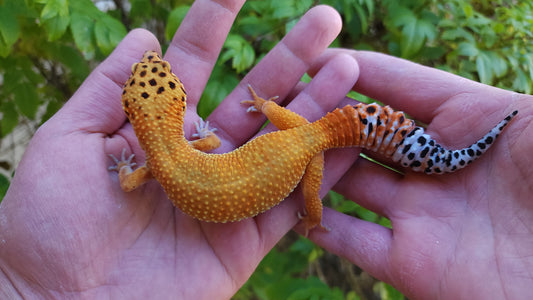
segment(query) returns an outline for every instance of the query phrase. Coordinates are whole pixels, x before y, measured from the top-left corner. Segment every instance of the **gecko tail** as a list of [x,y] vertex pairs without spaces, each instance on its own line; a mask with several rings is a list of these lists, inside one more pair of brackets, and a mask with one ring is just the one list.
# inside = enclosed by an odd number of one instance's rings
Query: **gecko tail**
[[404,138],[392,156],[392,160],[400,163],[403,167],[407,167],[418,172],[424,172],[428,174],[438,174],[455,171],[466,167],[488,150],[493,144],[503,130],[517,114],[519,111],[514,111],[504,119],[484,136],[476,142],[468,147],[458,150],[449,150],[444,148],[424,132],[423,128],[417,127]]
[[361,103],[353,106],[348,105],[326,115],[321,122],[324,124],[329,140],[328,148],[354,146],[361,147],[388,157],[406,167],[418,172],[424,172],[428,174],[439,174],[456,171],[467,166],[489,149],[503,130],[518,112],[514,111],[505,118],[483,137],[475,143],[466,148],[458,150],[447,150],[439,144],[412,120],[407,118],[403,112],[394,110],[388,106],[381,106],[375,103],[369,104]]

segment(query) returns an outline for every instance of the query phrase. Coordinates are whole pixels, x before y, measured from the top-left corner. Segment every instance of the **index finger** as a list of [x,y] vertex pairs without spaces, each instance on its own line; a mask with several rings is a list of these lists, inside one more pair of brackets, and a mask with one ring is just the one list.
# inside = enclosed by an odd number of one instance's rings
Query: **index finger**
[[245,1],[241,0],[226,0],[222,1],[200,0],[196,0],[193,4],[173,38],[171,43],[164,56],[165,60],[169,61],[173,67],[173,71],[180,79],[186,88],[188,95],[187,103],[191,108],[195,108],[197,104],[226,38],[235,18]]
[[510,104],[511,100],[508,96],[508,92],[497,88],[488,86],[444,71],[422,65],[406,60],[380,53],[367,51],[359,51],[344,49],[328,49],[313,68],[315,70],[331,57],[340,53],[348,53],[356,58],[361,69],[361,76],[353,89],[372,98],[377,99],[399,109],[407,112],[422,121],[429,121],[428,116],[433,116],[437,114],[440,107],[458,97],[464,97],[468,94],[476,94],[476,99],[466,99],[487,106],[494,106],[499,109]]

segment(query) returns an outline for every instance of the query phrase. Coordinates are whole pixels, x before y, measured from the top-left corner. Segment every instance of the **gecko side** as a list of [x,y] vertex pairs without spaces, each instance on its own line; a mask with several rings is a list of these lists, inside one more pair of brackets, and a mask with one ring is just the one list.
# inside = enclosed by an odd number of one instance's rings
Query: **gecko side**
[[322,204],[318,194],[322,178],[323,164],[323,151],[331,148],[348,147],[360,147],[379,153],[408,168],[428,173],[453,172],[466,166],[490,148],[500,133],[518,112],[514,111],[477,142],[462,150],[448,150],[443,148],[411,120],[387,106],[359,104],[334,110],[316,122],[310,123],[303,117],[280,106],[274,102],[258,97],[250,86],[253,100],[241,102],[250,105],[249,111],[262,112],[280,130],[257,137],[232,152],[221,154],[210,154],[203,152],[219,147],[220,141],[204,123],[197,127],[199,139],[190,142],[185,139],[183,125],[186,108],[186,92],[181,82],[172,72],[169,63],[161,59],[156,52],[147,51],[140,63],[132,65],[132,75],[125,84],[122,96],[123,108],[132,125],[141,146],[146,153],[146,163],[133,171],[132,156],[119,160],[113,157],[117,165],[111,169],[118,171],[122,189],[130,192],[154,177],[159,182],[174,205],[187,214],[200,220],[215,222],[230,222],[252,217],[273,207],[285,199],[300,183],[305,201],[305,213],[301,217],[307,231],[317,226],[322,227]]

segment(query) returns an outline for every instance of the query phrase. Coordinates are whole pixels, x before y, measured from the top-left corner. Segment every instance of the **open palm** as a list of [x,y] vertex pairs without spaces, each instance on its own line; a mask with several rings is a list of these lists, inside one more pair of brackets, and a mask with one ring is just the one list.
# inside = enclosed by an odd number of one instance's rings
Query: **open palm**
[[[124,147],[128,153],[136,153],[138,161],[144,161],[143,153],[121,108],[120,99],[122,85],[128,77],[132,63],[139,61],[145,51],[160,49],[159,45],[152,35],[142,30],[135,30],[126,37],[110,57],[93,72],[67,104],[37,132],[30,144],[0,209],[0,266],[3,272],[0,282],[5,296],[18,295],[28,297],[145,298],[214,299],[229,298],[249,277],[259,262],[281,237],[297,223],[298,201],[288,201],[279,207],[256,218],[230,224],[213,224],[194,220],[173,207],[158,183],[154,181],[131,193],[124,193],[119,187],[117,174],[106,170],[112,163],[107,154],[119,155]],[[261,115],[247,114],[240,101],[250,98],[246,88],[248,82],[264,97],[278,95],[285,99],[307,69],[337,35],[341,26],[340,18],[331,8],[317,7],[309,12],[282,42],[265,57],[209,118],[223,142],[220,151],[230,151],[255,135],[265,120]],[[196,1],[164,55],[189,92],[185,131],[191,136],[194,121],[198,120],[196,106],[228,31],[243,1]],[[342,56],[331,61],[290,105],[310,119],[316,119],[337,105],[353,85],[357,77],[357,67],[354,58]],[[306,111],[299,110],[297,104],[307,102]],[[336,86],[334,91],[327,90],[332,86]]]
[[327,234],[314,231],[310,238],[327,249],[349,259],[375,276],[392,284],[412,299],[521,299],[531,292],[533,261],[533,172],[532,168],[533,138],[530,133],[533,125],[530,117],[533,113],[533,97],[509,92],[470,81],[454,75],[381,54],[336,49],[328,51],[320,60],[324,61],[340,53],[349,54],[358,60],[360,75],[355,90],[406,112],[415,118],[429,124],[427,132],[448,148],[460,149],[472,143],[482,136],[511,111],[518,109],[520,114],[503,133],[492,149],[470,166],[456,173],[432,176],[411,172],[401,175],[364,160],[358,160],[335,187],[340,193],[391,220],[392,230],[328,210],[323,217],[334,230]]

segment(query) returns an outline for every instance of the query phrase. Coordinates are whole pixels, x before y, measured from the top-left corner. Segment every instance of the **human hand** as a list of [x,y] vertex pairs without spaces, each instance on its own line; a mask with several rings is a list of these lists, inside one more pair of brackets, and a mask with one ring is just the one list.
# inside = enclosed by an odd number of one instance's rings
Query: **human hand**
[[352,55],[358,62],[360,74],[355,90],[406,112],[416,119],[428,124],[427,132],[447,148],[459,149],[472,143],[482,136],[511,111],[518,109],[518,114],[491,149],[469,167],[452,174],[430,176],[408,171],[403,176],[365,160],[357,160],[334,189],[363,206],[391,220],[391,229],[357,219],[326,208],[322,219],[333,229],[328,233],[312,231],[309,238],[329,251],[348,259],[377,278],[390,283],[411,299],[524,299],[531,295],[533,264],[533,171],[532,167],[533,138],[530,134],[533,124],[530,117],[533,113],[533,97],[506,91],[474,82],[448,73],[377,53],[337,49],[327,51],[314,68],[318,69],[331,57],[340,53]]
[[[119,155],[124,147],[142,163],[144,157],[120,104],[121,88],[129,75],[132,64],[139,61],[145,51],[159,49],[159,45],[152,35],[142,30],[135,30],[128,35],[111,55],[89,77],[64,107],[38,130],[28,148],[0,208],[0,275],[1,294],[7,298],[18,296],[32,298],[150,298],[215,299],[230,298],[247,279],[264,256],[282,236],[298,222],[296,215],[301,206],[295,201],[285,201],[279,206],[255,218],[229,224],[213,224],[194,220],[173,207],[158,183],[153,181],[133,192],[125,193],[120,189],[116,173],[106,170],[112,163],[107,154]],[[323,6],[312,9],[293,29],[282,42],[265,57],[208,119],[222,139],[221,151],[229,151],[252,137],[260,128],[264,118],[246,113],[246,108],[238,103],[250,97],[246,88],[249,82],[261,95],[286,97],[310,65],[337,35],[341,28],[340,18],[332,9]],[[191,135],[194,121],[198,119],[195,108],[229,29],[243,1],[197,1],[178,30],[165,56],[188,90],[188,110],[186,114],[186,132]],[[340,56],[327,64],[316,77],[288,106],[312,120],[335,107],[353,85],[358,74],[355,60],[348,56]],[[337,179],[333,178],[325,183],[324,191],[328,190]]]

